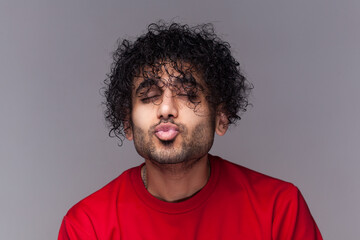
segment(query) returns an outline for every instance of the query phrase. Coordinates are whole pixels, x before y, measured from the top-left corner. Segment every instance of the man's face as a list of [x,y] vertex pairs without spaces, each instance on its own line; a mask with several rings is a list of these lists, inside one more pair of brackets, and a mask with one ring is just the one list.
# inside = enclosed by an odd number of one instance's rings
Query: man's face
[[215,111],[211,109],[210,104],[205,100],[206,90],[205,85],[201,78],[195,73],[183,77],[173,69],[164,65],[157,73],[155,77],[150,78],[138,77],[134,79],[134,88],[132,94],[131,128],[127,132],[127,138],[134,141],[135,147],[138,153],[144,158],[160,164],[169,164],[182,163],[193,159],[197,159],[206,155],[210,149],[213,143],[215,126]]

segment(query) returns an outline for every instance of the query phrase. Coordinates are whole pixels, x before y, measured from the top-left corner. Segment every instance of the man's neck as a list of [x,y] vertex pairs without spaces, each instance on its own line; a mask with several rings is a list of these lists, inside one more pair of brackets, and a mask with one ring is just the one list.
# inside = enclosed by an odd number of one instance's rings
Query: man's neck
[[199,159],[195,159],[190,162],[177,164],[170,164],[162,165],[156,164],[149,160],[145,160],[145,164],[142,170],[142,176],[145,186],[150,194],[161,200],[169,202],[178,202],[183,201],[193,196],[205,186],[210,175],[210,166],[207,154]]

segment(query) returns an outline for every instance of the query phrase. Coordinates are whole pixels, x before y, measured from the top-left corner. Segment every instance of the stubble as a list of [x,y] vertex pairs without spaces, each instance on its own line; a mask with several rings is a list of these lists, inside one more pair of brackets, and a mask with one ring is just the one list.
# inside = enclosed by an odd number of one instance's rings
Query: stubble
[[[139,128],[133,126],[134,134],[134,142],[137,152],[143,157],[153,162],[154,164],[163,166],[168,165],[181,164],[188,169],[192,165],[199,159],[208,153],[214,141],[214,121],[209,123],[200,123],[195,126],[191,134],[185,126],[181,124],[176,124],[179,129],[179,134],[176,138],[181,137],[182,141],[180,145],[176,146],[175,141],[161,141],[155,137],[154,132],[156,125],[150,128],[147,132]],[[155,145],[155,141],[159,143]]]

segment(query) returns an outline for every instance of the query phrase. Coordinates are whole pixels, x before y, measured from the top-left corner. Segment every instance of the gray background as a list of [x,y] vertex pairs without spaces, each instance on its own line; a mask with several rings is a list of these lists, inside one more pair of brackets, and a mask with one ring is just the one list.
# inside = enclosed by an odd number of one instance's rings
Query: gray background
[[294,183],[300,188],[325,239],[357,239],[360,234],[360,174],[360,145],[359,74],[360,52],[360,1],[302,0],[297,1],[281,0],[208,1],[202,0],[162,1],[22,1],[0,0],[0,112],[0,160],[0,239],[55,239],[63,216],[73,204],[104,185],[125,170],[142,162],[135,152],[131,142],[127,142],[120,148],[117,141],[107,136],[99,90],[111,63],[110,53],[114,50],[116,41],[120,37],[136,36],[144,31],[148,23],[159,19],[174,20],[192,24],[207,22],[214,23],[218,33],[230,43],[248,78],[255,86],[251,101],[253,105],[236,127],[232,127],[226,136],[217,138],[212,153],[259,171]]

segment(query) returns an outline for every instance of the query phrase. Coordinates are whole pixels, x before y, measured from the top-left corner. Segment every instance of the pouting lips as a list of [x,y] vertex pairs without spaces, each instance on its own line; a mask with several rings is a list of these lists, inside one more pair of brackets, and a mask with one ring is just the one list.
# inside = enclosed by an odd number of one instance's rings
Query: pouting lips
[[156,127],[155,130],[155,134],[160,140],[165,141],[170,141],[174,139],[178,135],[179,131],[178,127],[176,125],[172,124],[164,123],[166,124],[161,124]]

